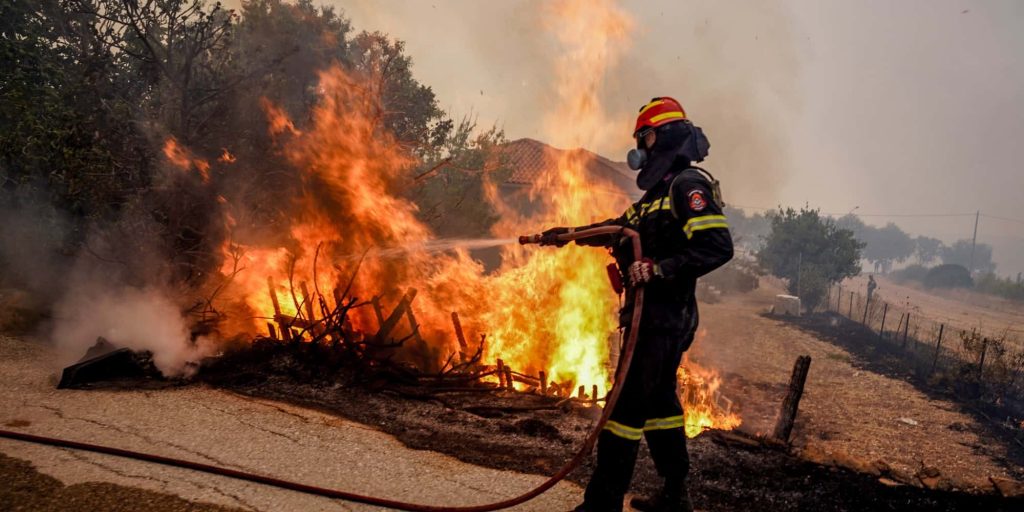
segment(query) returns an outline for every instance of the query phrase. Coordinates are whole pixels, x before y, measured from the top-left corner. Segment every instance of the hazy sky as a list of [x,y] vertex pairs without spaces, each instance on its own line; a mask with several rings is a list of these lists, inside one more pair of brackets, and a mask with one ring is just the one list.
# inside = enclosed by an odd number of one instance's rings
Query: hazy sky
[[[606,77],[603,101],[610,118],[622,124],[620,140],[595,140],[589,148],[613,159],[624,160],[637,108],[652,96],[671,95],[680,100],[693,120],[705,128],[713,145],[706,166],[724,182],[726,200],[735,205],[754,207],[809,204],[826,212],[869,214],[864,219],[879,225],[891,219],[910,232],[952,240],[970,237],[975,217],[908,217],[917,214],[981,213],[1017,221],[981,217],[979,241],[993,244],[1000,273],[1024,271],[1024,71],[1024,1],[874,1],[699,2],[654,0],[622,2],[622,9],[636,21],[624,61]],[[537,0],[474,1],[468,0],[323,0],[342,9],[358,30],[380,30],[406,41],[418,79],[434,88],[442,106],[455,115],[476,114],[482,124],[499,123],[511,139],[522,137],[544,138],[543,113],[557,99],[551,71],[560,47],[548,31],[551,13]]]

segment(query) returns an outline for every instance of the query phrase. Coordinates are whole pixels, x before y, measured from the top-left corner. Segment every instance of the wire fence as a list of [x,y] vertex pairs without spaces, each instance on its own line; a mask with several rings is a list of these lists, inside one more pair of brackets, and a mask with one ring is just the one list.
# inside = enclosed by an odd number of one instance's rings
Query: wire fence
[[972,399],[980,399],[1010,408],[1016,415],[1024,415],[1024,352],[1017,332],[1010,329],[999,331],[984,331],[978,328],[967,330],[944,321],[930,318],[925,311],[908,300],[890,302],[876,295],[870,298],[855,290],[849,290],[837,285],[830,288],[827,299],[820,309],[838,315],[859,326],[858,335],[871,337],[876,345],[884,348],[887,356],[925,382],[948,389]]

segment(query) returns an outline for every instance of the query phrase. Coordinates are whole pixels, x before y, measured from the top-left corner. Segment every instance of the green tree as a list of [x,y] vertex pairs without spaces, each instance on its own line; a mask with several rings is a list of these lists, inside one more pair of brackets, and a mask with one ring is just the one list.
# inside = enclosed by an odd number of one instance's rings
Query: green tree
[[726,206],[725,213],[728,218],[735,245],[751,250],[758,250],[763,246],[765,238],[769,233],[771,228],[771,222],[768,216],[757,212],[749,216],[741,209]]
[[840,228],[830,219],[822,217],[817,209],[803,208],[799,211],[787,207],[771,214],[771,231],[766,239],[764,247],[757,254],[758,262],[773,275],[787,280],[790,293],[799,293],[806,308],[811,309],[817,306],[824,297],[829,285],[845,278],[857,275],[860,271],[859,262],[864,244],[855,239],[852,231]]
[[919,236],[914,239],[915,249],[915,255],[922,264],[927,264],[932,262],[939,258],[945,246],[939,239],[922,236]]
[[432,231],[442,237],[476,237],[488,235],[491,227],[499,217],[485,196],[485,180],[498,184],[506,179],[510,171],[502,157],[501,146],[506,142],[503,132],[495,127],[477,134],[475,121],[465,117],[438,152],[439,161],[431,167],[421,172],[415,179],[416,186],[410,188],[409,198],[421,207],[417,216],[431,227]]
[[[941,261],[945,264],[955,264],[960,265],[966,268],[970,268],[972,260],[972,241],[967,239],[957,240],[953,245],[944,248],[941,253]],[[992,246],[982,243],[977,243],[973,250],[973,271],[979,273],[991,273],[995,271],[996,265],[992,260]]]
[[911,257],[915,248],[913,239],[905,232],[893,223],[890,222],[881,228],[869,227],[859,239],[865,243],[864,257],[875,265],[877,270],[887,272],[891,270],[893,262],[902,262]]
[[914,239],[896,225],[890,222],[883,227],[879,228],[865,224],[860,218],[853,214],[847,214],[836,221],[837,226],[851,231],[858,240],[864,243],[863,257],[874,265],[876,271],[888,272],[894,262],[902,262],[914,255],[916,247]]
[[[236,13],[208,0],[44,0],[36,1],[0,2],[0,138],[0,204],[13,204],[12,198],[46,196],[55,209],[67,214],[79,243],[94,226],[111,235],[111,252],[128,261],[143,259],[130,251],[142,247],[155,251],[176,270],[199,280],[217,266],[224,235],[222,202],[237,212],[234,235],[266,240],[287,232],[292,198],[301,186],[300,171],[276,147],[267,130],[262,97],[284,109],[301,129],[311,106],[318,101],[319,72],[337,64],[381,97],[380,123],[419,164],[409,169],[410,186],[402,190],[418,203],[425,219],[440,232],[461,234],[486,232],[495,217],[484,197],[483,179],[494,169],[493,156],[504,139],[499,130],[479,132],[471,121],[458,126],[439,108],[432,89],[416,80],[404,44],[381,33],[354,33],[349,20],[330,7],[317,7],[312,0],[249,0]],[[170,172],[160,149],[168,136],[173,136],[197,158],[210,162],[202,183],[198,173]],[[226,149],[241,163],[217,161]]]

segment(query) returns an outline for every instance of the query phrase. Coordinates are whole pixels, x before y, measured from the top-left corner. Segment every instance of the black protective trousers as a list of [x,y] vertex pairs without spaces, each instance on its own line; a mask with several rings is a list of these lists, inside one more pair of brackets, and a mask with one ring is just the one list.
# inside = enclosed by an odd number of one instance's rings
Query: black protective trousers
[[667,487],[683,486],[689,470],[689,462],[684,429],[683,411],[677,392],[677,372],[683,353],[692,341],[693,332],[680,333],[676,330],[650,329],[641,324],[633,359],[621,394],[607,424],[598,439],[596,468],[586,489],[584,501],[586,511],[621,511],[624,497],[630,484],[641,438],[645,438],[658,474],[665,479]]

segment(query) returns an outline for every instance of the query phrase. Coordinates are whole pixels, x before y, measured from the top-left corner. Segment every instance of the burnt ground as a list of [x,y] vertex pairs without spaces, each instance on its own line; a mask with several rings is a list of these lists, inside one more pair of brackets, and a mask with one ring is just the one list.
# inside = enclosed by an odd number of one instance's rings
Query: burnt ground
[[[305,356],[294,347],[265,345],[222,359],[201,373],[204,382],[245,395],[277,400],[322,410],[384,430],[411,448],[441,452],[478,465],[550,476],[577,450],[599,410],[576,404],[557,405],[554,400],[525,394],[475,390],[463,390],[426,394],[422,388],[398,385],[381,378],[357,378],[353,373],[326,368],[322,358]],[[899,483],[879,475],[808,462],[783,449],[770,447],[750,439],[708,432],[690,441],[692,468],[691,491],[698,506],[707,510],[781,510],[849,511],[910,510],[949,511],[958,510],[1022,510],[1024,500],[952,491],[931,490]],[[655,491],[660,482],[643,447],[632,486],[634,493]],[[568,478],[584,486],[593,465],[593,455]]]
[[[961,376],[939,363],[935,372],[931,372],[931,353],[926,349],[919,353],[903,349],[896,343],[881,339],[876,331],[838,315],[825,312],[799,317],[786,317],[785,320],[823,340],[841,347],[855,356],[850,363],[855,367],[908,382],[921,392],[936,400],[943,400],[957,405],[960,411],[976,418],[981,428],[976,430],[983,442],[979,448],[988,445],[1009,447],[992,458],[1003,462],[1007,469],[1013,470],[1015,466],[1024,466],[1024,430],[1018,426],[1022,424],[1021,404],[1010,400],[993,400],[979,393],[974,375]],[[908,346],[912,347],[917,343],[912,341]],[[1001,422],[995,418],[1005,418]]]

